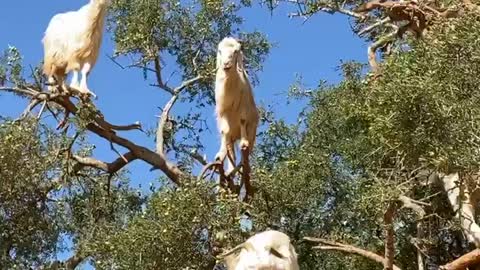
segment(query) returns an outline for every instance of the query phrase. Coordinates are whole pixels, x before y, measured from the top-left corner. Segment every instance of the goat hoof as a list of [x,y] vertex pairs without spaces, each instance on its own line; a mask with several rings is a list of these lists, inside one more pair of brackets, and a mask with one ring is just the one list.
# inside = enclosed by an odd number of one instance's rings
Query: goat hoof
[[85,99],[91,99],[91,98],[95,100],[97,99],[97,96],[92,92],[88,91],[88,92],[86,91],[84,92],[82,92],[82,97]]
[[243,151],[248,150],[249,146],[249,142],[246,140],[241,140],[240,145],[241,150]]
[[80,85],[76,83],[73,83],[69,85],[69,87],[75,90],[80,91]]
[[226,156],[226,152],[222,152],[224,151],[217,153],[215,157],[215,161],[219,161],[222,162],[224,160]]

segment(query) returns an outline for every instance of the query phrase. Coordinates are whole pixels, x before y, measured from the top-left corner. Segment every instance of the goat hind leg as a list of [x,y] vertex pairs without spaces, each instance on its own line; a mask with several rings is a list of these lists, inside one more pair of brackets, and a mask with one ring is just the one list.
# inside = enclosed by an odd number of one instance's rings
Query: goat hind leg
[[71,88],[78,90],[79,90],[80,86],[79,81],[79,74],[78,70],[73,70],[73,73],[70,85],[70,89]]
[[241,131],[240,146],[241,150],[244,151],[249,149],[249,142],[247,134],[247,130],[246,121],[245,119],[241,119],[240,122],[240,133]]
[[235,147],[234,142],[230,141],[230,142],[227,146],[227,152],[228,164],[228,168],[226,174],[228,175],[234,170],[236,161]]
[[88,89],[87,82],[87,78],[90,72],[91,68],[91,67],[90,63],[85,63],[82,68],[81,71],[82,78],[81,80],[80,87],[80,91],[87,95],[90,95],[96,99],[97,96],[92,92]]
[[217,161],[223,162],[223,161],[227,155],[228,150],[227,147],[227,142],[229,141],[228,136],[226,132],[222,132],[221,135],[221,145],[218,153],[216,154],[215,159]]

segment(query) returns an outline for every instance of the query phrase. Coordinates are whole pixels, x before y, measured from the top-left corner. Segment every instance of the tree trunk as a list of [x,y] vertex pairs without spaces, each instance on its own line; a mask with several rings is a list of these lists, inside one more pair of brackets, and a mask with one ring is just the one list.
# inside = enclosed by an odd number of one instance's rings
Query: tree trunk
[[470,192],[468,186],[465,182],[461,180],[459,173],[453,173],[446,175],[440,175],[440,178],[443,184],[444,189],[448,196],[449,201],[455,213],[457,218],[460,219],[460,224],[463,230],[466,235],[469,242],[474,243],[478,247],[480,247],[480,226],[476,223],[475,218],[475,209],[473,205],[476,205],[471,199]]
[[385,251],[384,270],[393,270],[393,265],[395,254],[395,238],[393,224],[394,218],[396,211],[397,206],[396,202],[391,202],[388,207],[384,215],[385,235]]

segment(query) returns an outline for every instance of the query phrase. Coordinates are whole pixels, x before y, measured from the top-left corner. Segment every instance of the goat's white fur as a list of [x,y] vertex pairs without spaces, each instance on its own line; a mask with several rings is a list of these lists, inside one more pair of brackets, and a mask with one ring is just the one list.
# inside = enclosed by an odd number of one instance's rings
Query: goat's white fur
[[297,260],[297,255],[289,237],[285,234],[281,232],[273,230],[269,230],[257,234],[251,237],[245,242],[232,249],[221,256],[225,261],[228,270],[298,270],[299,268]]
[[[87,83],[87,77],[96,63],[101,45],[105,17],[109,0],[90,0],[90,2],[78,10],[55,15],[51,20],[47,28],[42,42],[44,46],[44,61],[43,72],[48,77],[49,89],[53,90],[52,84],[56,83],[65,89],[65,78],[67,74],[73,71],[72,81],[70,87],[80,90],[81,92],[95,96],[88,88]],[[79,71],[82,76],[81,81],[79,81]]]
[[259,120],[259,114],[254,99],[252,88],[245,70],[243,60],[243,54],[241,50],[241,44],[235,39],[231,37],[226,37],[219,43],[217,52],[216,65],[217,70],[216,74],[215,89],[216,111],[217,125],[221,134],[221,147],[215,158],[217,160],[222,160],[226,157],[227,153],[230,155],[229,162],[230,171],[234,166],[231,161],[235,162],[235,152],[234,145],[237,140],[240,140],[240,146],[242,150],[248,150],[248,154],[252,151],[255,143],[256,132]]

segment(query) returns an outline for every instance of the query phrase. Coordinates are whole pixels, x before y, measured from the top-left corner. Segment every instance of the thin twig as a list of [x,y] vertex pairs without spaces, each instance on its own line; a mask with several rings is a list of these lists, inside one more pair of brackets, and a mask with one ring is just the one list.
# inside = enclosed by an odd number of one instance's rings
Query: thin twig
[[44,102],[43,100],[43,104],[37,116],[37,119],[41,119],[40,118],[43,113],[47,103],[46,99]]

